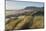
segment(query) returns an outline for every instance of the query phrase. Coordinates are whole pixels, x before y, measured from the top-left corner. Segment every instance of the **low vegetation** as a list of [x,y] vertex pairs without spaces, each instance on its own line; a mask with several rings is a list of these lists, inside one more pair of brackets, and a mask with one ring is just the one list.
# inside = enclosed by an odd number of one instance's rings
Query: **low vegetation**
[[[5,25],[6,31],[13,30],[17,30],[30,29],[37,29],[44,28],[44,11],[37,11],[36,13],[32,12],[34,13],[28,12],[26,12],[18,15],[10,18],[9,16],[9,19],[6,23]],[[24,9],[27,10],[27,9],[28,8]]]

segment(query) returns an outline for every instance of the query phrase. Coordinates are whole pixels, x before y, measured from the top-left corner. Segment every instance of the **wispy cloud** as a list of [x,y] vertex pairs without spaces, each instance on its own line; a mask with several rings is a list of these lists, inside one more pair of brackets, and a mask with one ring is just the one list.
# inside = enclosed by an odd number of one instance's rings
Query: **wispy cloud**
[[31,2],[21,1],[11,0],[7,0],[6,3],[6,9],[20,9],[24,8],[28,6],[34,6],[39,7],[43,7],[43,3],[39,2]]

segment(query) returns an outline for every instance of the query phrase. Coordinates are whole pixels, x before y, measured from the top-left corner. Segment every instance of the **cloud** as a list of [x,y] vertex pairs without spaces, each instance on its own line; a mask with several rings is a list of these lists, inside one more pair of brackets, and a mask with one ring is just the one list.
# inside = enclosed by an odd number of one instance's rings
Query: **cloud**
[[17,1],[15,0],[5,0],[8,1]]
[[32,6],[43,7],[43,3],[39,2],[32,2],[20,1],[8,0],[10,1],[6,1],[6,9],[20,9],[24,8],[28,6]]

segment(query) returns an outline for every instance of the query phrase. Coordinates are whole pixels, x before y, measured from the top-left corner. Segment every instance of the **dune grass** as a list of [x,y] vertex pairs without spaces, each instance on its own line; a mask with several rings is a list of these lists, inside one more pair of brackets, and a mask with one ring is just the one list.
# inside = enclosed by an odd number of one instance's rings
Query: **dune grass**
[[44,17],[42,16],[35,16],[33,21],[32,28],[43,28],[44,26]]
[[35,28],[33,29],[38,28],[43,28],[44,26],[44,17],[42,16],[34,16],[34,17],[30,15],[22,15],[24,16],[20,16],[16,17],[19,18],[15,20],[13,19],[12,21],[12,18],[8,24],[6,24],[6,30],[10,29],[10,30],[14,29],[18,29],[16,30],[21,29],[31,28]]

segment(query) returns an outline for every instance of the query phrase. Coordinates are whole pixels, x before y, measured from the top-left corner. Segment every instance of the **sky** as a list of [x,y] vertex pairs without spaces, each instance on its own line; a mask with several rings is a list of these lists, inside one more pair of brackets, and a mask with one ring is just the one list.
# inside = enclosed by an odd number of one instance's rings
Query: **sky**
[[29,6],[34,6],[39,7],[43,7],[43,3],[39,2],[32,2],[20,1],[8,0],[6,0],[6,9],[9,10],[20,9],[22,9]]

